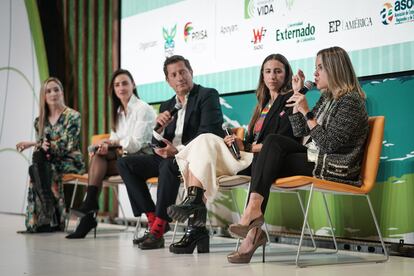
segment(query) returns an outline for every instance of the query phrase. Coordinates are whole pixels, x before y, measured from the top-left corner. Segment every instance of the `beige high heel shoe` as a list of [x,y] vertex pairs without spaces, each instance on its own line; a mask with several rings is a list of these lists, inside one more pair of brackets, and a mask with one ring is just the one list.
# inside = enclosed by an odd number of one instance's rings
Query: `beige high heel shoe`
[[262,215],[258,217],[250,222],[249,225],[233,224],[230,225],[228,229],[231,235],[237,238],[245,238],[250,230],[256,227],[261,227],[264,223],[264,216]]
[[265,233],[262,229],[258,227],[255,234],[253,241],[253,245],[250,251],[243,253],[238,252],[240,251],[235,251],[229,254],[227,257],[229,263],[249,263],[254,253],[258,247],[263,246],[262,259],[263,264],[265,261],[265,248],[267,241],[267,237]]

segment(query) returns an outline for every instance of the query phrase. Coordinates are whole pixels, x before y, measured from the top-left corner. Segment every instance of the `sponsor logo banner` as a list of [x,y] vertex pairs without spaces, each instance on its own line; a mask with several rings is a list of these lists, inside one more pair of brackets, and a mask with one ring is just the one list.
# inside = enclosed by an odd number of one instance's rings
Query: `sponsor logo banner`
[[267,29],[263,27],[260,28],[254,29],[253,30],[253,38],[251,41],[251,42],[253,45],[253,49],[256,50],[261,50],[263,49],[263,45],[262,41],[265,36]]
[[142,51],[145,51],[151,48],[153,48],[157,46],[157,41],[150,41],[146,42],[140,42],[138,45],[138,49]]
[[233,25],[221,26],[220,29],[220,33],[224,35],[230,35],[238,31],[239,31],[239,25],[237,24],[231,24]]
[[176,24],[170,29],[163,27],[162,31],[163,33],[163,37],[165,41],[164,46],[165,53],[165,57],[169,57],[173,55],[174,55],[175,43],[174,39],[176,34],[177,24]]
[[275,12],[275,0],[245,0],[244,11],[244,15],[245,19],[249,19],[251,18],[264,16],[272,14],[276,13]]
[[184,27],[184,41],[186,42],[202,40],[208,38],[207,29],[195,29],[193,26],[192,22],[187,22]]
[[389,2],[384,3],[380,12],[381,20],[384,25],[399,24],[409,23],[414,21],[414,0],[397,0],[393,3]]
[[328,22],[329,26],[329,33],[332,33],[340,31],[348,31],[363,28],[367,28],[372,26],[373,25],[373,21],[371,17],[366,17],[362,18],[358,18],[343,20],[338,19],[336,20],[330,21]]
[[298,43],[306,42],[315,40],[316,27],[310,23],[298,22],[287,25],[287,28],[283,29],[276,29],[276,42],[278,42],[290,40],[295,40],[297,44]]

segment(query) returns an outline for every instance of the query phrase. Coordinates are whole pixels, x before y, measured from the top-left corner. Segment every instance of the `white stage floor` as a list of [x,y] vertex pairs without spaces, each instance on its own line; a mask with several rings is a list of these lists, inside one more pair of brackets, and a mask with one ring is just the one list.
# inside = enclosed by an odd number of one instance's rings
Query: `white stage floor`
[[[139,275],[176,276],[217,276],[221,275],[232,276],[270,275],[321,276],[325,275],[350,276],[414,275],[414,258],[391,257],[388,262],[382,263],[317,266],[302,268],[297,268],[292,262],[294,255],[279,257],[275,256],[275,252],[285,249],[294,250],[296,247],[275,245],[268,249],[266,263],[261,263],[261,253],[256,255],[250,264],[234,265],[227,262],[226,256],[234,247],[223,246],[211,248],[211,254],[176,255],[169,253],[168,248],[171,236],[167,237],[166,248],[148,251],[143,251],[132,245],[133,228],[128,232],[107,232],[115,227],[108,225],[101,224],[95,240],[91,234],[82,240],[67,240],[64,233],[40,234],[17,234],[16,231],[24,228],[24,216],[0,214],[0,275],[5,276],[24,275],[55,276],[78,275]],[[342,252],[339,257],[349,259],[364,257],[371,258],[379,255]],[[211,243],[226,243],[236,241],[232,239],[212,238]],[[311,261],[313,257],[305,257]]]

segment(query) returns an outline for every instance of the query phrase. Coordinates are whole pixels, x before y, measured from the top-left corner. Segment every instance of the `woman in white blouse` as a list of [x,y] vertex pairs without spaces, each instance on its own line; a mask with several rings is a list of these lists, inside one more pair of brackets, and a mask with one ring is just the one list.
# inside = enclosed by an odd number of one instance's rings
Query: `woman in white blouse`
[[113,73],[109,88],[109,92],[112,103],[112,126],[110,138],[90,146],[88,149],[91,159],[89,166],[87,196],[80,208],[71,210],[72,212],[82,218],[75,232],[65,237],[71,239],[84,238],[90,230],[97,227],[96,215],[99,208],[98,203],[98,199],[104,177],[118,174],[116,166],[116,161],[120,156],[120,152],[125,152],[128,154],[144,154],[151,153],[151,149],[147,148],[152,136],[152,130],[155,125],[156,114],[151,106],[139,99],[133,78],[129,71],[120,69]]

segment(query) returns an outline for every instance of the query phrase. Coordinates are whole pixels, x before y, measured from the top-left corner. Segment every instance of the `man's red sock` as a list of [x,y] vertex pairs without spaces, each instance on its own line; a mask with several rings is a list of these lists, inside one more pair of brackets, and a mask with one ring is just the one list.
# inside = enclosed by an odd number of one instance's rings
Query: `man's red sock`
[[150,230],[150,233],[154,235],[157,239],[158,238],[162,237],[165,231],[165,226],[166,228],[167,221],[162,219],[158,217],[156,217],[154,222]]
[[148,229],[151,229],[156,217],[154,212],[149,212],[145,213],[147,217],[148,225]]

